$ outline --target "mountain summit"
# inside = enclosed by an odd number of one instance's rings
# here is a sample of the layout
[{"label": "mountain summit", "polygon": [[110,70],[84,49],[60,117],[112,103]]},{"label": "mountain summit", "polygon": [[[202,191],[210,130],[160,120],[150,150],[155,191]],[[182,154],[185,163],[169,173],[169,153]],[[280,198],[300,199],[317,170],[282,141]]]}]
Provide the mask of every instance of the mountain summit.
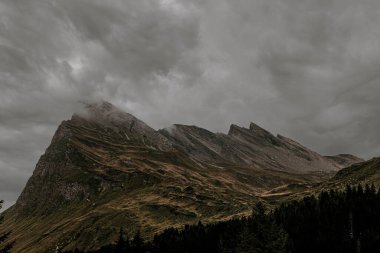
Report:
[{"label": "mountain summit", "polygon": [[344,166],[353,164],[362,160],[353,156],[325,157],[304,147],[300,144],[286,137],[276,136],[252,123],[249,128],[232,125],[228,134],[216,133],[194,126],[177,125],[157,131],[132,115],[124,112],[107,102],[95,104],[86,104],[83,112],[73,115],[71,119],[61,123],[44,155],[40,158],[32,175],[15,205],[6,211],[3,227],[12,229],[12,236],[17,242],[15,248],[16,252],[51,252],[58,247],[68,250],[77,247],[87,250],[114,241],[121,226],[131,234],[139,230],[146,238],[169,227],[177,227],[187,223],[201,222],[211,222],[249,214],[254,203],[260,200],[268,191],[292,184],[305,184],[319,181],[334,173]]}]

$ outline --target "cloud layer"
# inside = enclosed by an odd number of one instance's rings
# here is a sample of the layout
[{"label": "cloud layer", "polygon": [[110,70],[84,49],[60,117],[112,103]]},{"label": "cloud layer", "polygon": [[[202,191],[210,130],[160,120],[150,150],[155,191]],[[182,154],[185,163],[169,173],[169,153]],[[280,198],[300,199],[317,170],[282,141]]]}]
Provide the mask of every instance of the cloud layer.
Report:
[{"label": "cloud layer", "polygon": [[231,123],[245,125],[253,121],[274,132],[289,136],[324,154],[351,153],[367,158],[380,155],[380,119],[380,70],[380,2],[373,0],[354,1],[350,0],[235,0],[142,0],[136,1],[114,0],[1,0],[0,5],[0,139],[0,194],[10,205],[15,200],[33,170],[39,156],[43,153],[60,121],[69,118],[81,99],[105,99],[132,113],[157,129],[176,123],[194,124],[216,131],[226,131]]}]

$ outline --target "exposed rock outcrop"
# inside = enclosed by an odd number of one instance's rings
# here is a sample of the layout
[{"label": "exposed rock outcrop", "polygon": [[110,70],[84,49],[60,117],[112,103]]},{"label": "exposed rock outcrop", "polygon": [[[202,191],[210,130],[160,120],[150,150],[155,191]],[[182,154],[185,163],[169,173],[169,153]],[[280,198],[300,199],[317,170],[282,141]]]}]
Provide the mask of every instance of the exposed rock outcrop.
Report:
[{"label": "exposed rock outcrop", "polygon": [[253,123],[247,128],[231,125],[228,134],[216,133],[194,126],[177,125],[157,131],[132,115],[122,111],[107,102],[95,104],[86,104],[84,111],[73,115],[71,119],[63,122],[58,128],[50,145],[40,159],[31,178],[14,206],[7,211],[0,231],[12,229],[11,239],[16,239],[15,252],[51,252],[58,244],[66,250],[76,247],[87,250],[101,246],[114,240],[121,226],[125,227],[132,234],[139,229],[146,238],[168,227],[197,222],[210,222],[249,214],[254,203],[272,189],[280,189],[285,185],[301,185],[316,182],[325,178],[319,171],[334,172],[344,166],[361,160],[351,156],[325,157],[304,147],[291,139],[274,135]]}]

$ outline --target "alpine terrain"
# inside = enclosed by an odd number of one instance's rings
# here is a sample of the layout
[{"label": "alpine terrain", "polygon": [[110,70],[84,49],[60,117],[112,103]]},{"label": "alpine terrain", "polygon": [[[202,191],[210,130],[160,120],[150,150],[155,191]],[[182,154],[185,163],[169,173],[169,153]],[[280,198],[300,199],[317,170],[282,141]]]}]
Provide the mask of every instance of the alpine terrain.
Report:
[{"label": "alpine terrain", "polygon": [[57,130],[49,146],[38,162],[32,175],[15,205],[7,210],[0,231],[12,231],[9,240],[16,240],[13,252],[53,252],[58,248],[66,250],[77,248],[84,250],[97,248],[115,240],[121,227],[131,235],[140,230],[143,237],[149,238],[169,227],[180,227],[185,224],[208,223],[249,215],[255,203],[261,200],[270,205],[296,194],[315,191],[327,187],[362,182],[364,172],[368,182],[379,182],[379,160],[374,160],[363,163],[362,159],[349,155],[323,156],[286,137],[272,134],[252,122],[248,128],[232,125],[227,133],[214,133],[196,126],[176,125],[157,131],[132,115],[122,111],[107,102],[96,104],[86,104],[85,112],[74,114],[70,120],[63,121]]}]

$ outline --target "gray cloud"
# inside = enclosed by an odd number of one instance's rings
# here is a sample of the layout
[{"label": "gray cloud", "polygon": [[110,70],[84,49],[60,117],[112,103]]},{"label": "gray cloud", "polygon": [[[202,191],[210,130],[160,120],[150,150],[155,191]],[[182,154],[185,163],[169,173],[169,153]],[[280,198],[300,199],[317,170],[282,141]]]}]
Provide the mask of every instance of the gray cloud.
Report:
[{"label": "gray cloud", "polygon": [[76,102],[82,99],[102,99],[107,100],[132,113],[157,129],[175,123],[195,124],[216,131],[227,131],[230,123],[246,125],[252,120],[272,131],[291,137],[324,154],[351,153],[367,158],[380,154],[379,136],[380,84],[379,80],[380,46],[380,3],[375,0],[277,0],[273,1],[257,0],[204,0],[148,0],[134,1],[112,0],[1,0],[0,5],[0,139],[0,193],[9,205],[15,200],[33,170],[39,156],[43,153],[60,121],[68,118],[80,105]]}]

